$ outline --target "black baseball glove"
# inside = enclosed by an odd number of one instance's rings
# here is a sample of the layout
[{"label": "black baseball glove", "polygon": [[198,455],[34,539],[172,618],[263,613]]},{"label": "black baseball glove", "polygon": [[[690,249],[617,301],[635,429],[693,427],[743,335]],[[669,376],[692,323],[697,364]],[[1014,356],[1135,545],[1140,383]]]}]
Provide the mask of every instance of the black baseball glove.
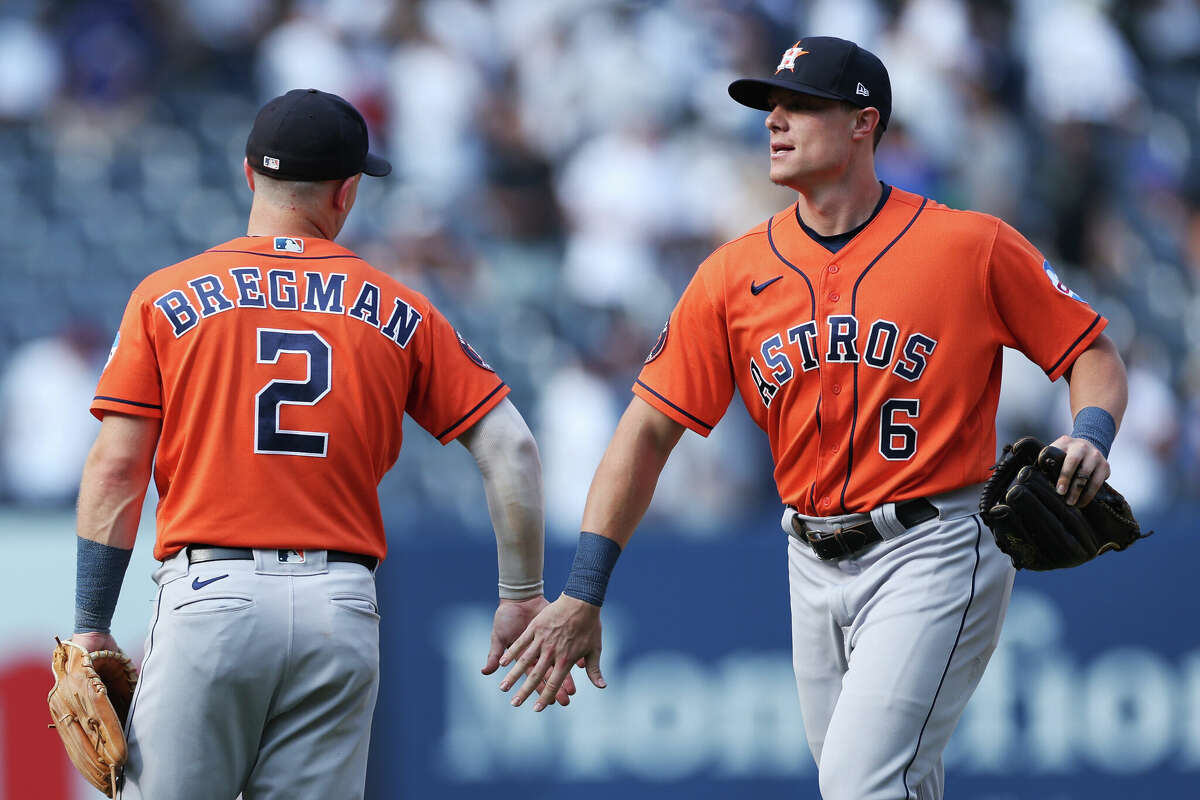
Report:
[{"label": "black baseball glove", "polygon": [[981,516],[992,531],[999,548],[1011,558],[1015,567],[1041,571],[1078,566],[1109,550],[1122,550],[1144,536],[1125,498],[1105,482],[1092,501],[1082,508],[1067,505],[1065,497],[1058,494],[1055,487],[1066,453],[1054,446],[1044,447],[1035,437],[1025,437],[1006,447],[983,491],[980,503]]}]

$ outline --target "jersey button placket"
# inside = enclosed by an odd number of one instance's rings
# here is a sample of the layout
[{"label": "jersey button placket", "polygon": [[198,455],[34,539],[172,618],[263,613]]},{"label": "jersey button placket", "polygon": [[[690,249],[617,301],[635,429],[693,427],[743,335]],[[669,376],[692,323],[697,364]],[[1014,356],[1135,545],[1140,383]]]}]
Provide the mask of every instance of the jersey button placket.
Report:
[{"label": "jersey button placket", "polygon": [[[845,468],[842,452],[842,435],[834,432],[848,430],[850,423],[850,409],[840,396],[851,373],[847,371],[853,365],[827,362],[826,355],[830,349],[829,338],[832,332],[826,324],[821,332],[823,337],[821,379],[823,400],[822,411],[824,422],[821,435],[822,445],[818,452],[818,488],[823,484],[827,491],[835,483],[839,485]],[[842,299],[840,268],[837,263],[829,263],[820,274],[820,285],[818,319],[827,320],[831,315],[848,313],[848,309],[837,307]],[[818,495],[816,513],[824,517],[835,513],[833,494]]]}]

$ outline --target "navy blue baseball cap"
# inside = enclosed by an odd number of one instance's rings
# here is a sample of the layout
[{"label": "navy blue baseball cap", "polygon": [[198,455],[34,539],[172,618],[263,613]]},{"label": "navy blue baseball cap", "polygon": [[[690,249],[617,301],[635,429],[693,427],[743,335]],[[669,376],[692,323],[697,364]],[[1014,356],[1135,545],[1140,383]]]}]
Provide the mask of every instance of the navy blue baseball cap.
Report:
[{"label": "navy blue baseball cap", "polygon": [[380,177],[388,175],[392,168],[388,161],[369,152],[367,126],[361,114],[341,96],[312,89],[294,89],[268,102],[258,113],[246,142],[246,155],[249,165],[258,173],[281,180],[318,181],[343,179],[359,173]]},{"label": "navy blue baseball cap", "polygon": [[892,96],[889,76],[881,60],[872,53],[852,42],[834,37],[810,37],[799,41],[785,52],[773,76],[768,78],[744,78],[733,81],[728,88],[730,96],[739,103],[757,109],[770,111],[767,97],[771,88],[780,88],[825,98],[841,100],[862,108],[875,107],[880,113],[880,128],[886,128],[890,117]]}]

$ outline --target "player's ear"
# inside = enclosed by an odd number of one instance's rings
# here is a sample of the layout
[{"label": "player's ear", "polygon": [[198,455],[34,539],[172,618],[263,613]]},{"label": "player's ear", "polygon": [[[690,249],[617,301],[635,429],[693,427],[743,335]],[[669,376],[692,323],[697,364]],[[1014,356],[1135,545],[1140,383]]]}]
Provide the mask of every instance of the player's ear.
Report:
[{"label": "player's ear", "polygon": [[334,193],[333,199],[335,207],[339,212],[348,212],[352,206],[356,197],[356,191],[358,183],[361,178],[361,174],[357,174],[341,181],[338,185]]},{"label": "player's ear", "polygon": [[243,163],[244,173],[247,185],[251,192],[255,192],[255,173],[250,167],[247,158],[243,158]]},{"label": "player's ear", "polygon": [[869,139],[873,141],[874,133],[880,121],[880,114],[877,108],[871,107],[867,107],[858,111],[855,116],[852,131],[852,138],[856,141],[864,139]]}]

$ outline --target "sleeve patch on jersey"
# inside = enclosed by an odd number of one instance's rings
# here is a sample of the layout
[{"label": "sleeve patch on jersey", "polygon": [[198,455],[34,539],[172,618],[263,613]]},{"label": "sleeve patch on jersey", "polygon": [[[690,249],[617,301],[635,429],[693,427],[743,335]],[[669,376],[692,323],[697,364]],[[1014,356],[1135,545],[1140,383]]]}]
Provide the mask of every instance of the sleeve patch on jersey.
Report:
[{"label": "sleeve patch on jersey", "polygon": [[109,365],[116,354],[119,345],[120,335],[120,331],[118,330],[115,336],[105,363],[105,369]]},{"label": "sleeve patch on jersey", "polygon": [[469,344],[461,333],[455,328],[455,333],[462,349],[467,356],[478,366],[494,373],[495,369],[488,364],[473,347]]},{"label": "sleeve patch on jersey", "polygon": [[304,253],[304,243],[303,239],[292,237],[274,237],[274,250],[278,252],[300,253]]},{"label": "sleeve patch on jersey", "polygon": [[669,319],[664,326],[657,340],[646,358],[644,363],[648,364],[659,356],[663,350],[667,341],[669,332]]},{"label": "sleeve patch on jersey", "polygon": [[1043,269],[1050,281],[1057,291],[1078,301],[1084,302],[1082,298],[1063,283],[1050,264],[1048,260],[1044,260]]}]

